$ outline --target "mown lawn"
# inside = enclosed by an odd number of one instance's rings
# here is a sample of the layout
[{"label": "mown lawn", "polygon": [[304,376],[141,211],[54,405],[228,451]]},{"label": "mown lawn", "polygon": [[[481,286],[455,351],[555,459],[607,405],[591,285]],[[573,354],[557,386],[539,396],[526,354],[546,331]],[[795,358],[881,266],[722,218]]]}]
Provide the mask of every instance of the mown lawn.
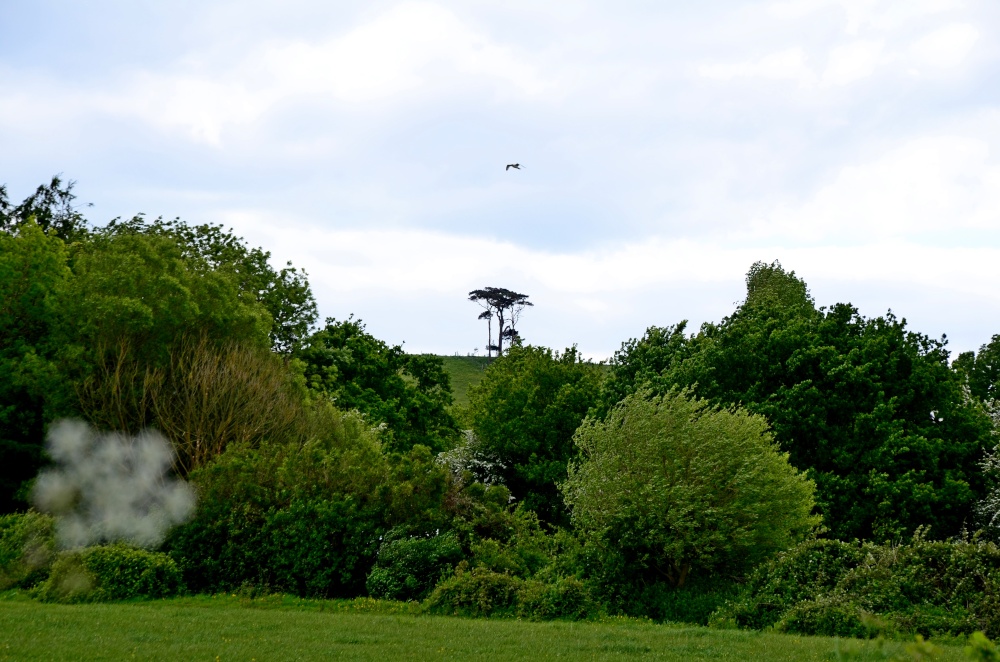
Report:
[{"label": "mown lawn", "polygon": [[[286,597],[251,599],[228,596],[204,596],[148,602],[80,605],[45,605],[14,593],[0,598],[0,660],[93,660],[98,659],[197,660],[437,660],[634,660],[858,660],[915,659],[906,653],[906,643],[860,641],[659,625],[625,621],[593,623],[537,623],[506,620],[481,620],[413,615],[409,606],[368,601],[304,601]],[[961,647],[945,646],[936,660],[962,660],[964,656]]]}]

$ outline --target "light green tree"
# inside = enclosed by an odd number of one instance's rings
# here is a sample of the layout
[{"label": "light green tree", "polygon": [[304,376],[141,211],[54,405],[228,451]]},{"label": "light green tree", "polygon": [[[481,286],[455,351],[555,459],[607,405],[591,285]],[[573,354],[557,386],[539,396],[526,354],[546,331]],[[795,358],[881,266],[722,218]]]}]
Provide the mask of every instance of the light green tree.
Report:
[{"label": "light green tree", "polygon": [[787,455],[779,452],[764,418],[739,409],[721,410],[676,389],[660,396],[641,391],[628,396],[602,420],[587,418],[574,435],[582,459],[571,463],[562,490],[576,528],[601,558],[601,565],[626,580],[665,581],[674,587],[682,587],[692,572],[741,572],[773,554],[796,543],[819,524],[820,518],[812,513],[814,484],[788,463]]}]

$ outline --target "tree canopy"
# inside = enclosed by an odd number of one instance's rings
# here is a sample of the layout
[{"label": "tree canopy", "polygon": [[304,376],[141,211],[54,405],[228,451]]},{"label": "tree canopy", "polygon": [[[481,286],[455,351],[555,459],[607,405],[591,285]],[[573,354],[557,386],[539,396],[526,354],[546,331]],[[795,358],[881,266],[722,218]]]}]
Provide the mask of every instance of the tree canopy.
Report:
[{"label": "tree canopy", "polygon": [[965,352],[959,355],[954,362],[954,367],[968,387],[970,394],[984,402],[994,402],[1000,399],[1000,333],[993,336],[990,342],[981,346],[978,352]]},{"label": "tree canopy", "polygon": [[341,409],[356,409],[370,417],[373,422],[385,424],[392,451],[407,451],[416,443],[441,452],[454,445],[458,434],[457,423],[449,411],[452,400],[449,379],[438,356],[405,354],[401,346],[390,346],[366,332],[363,322],[352,317],[346,320],[328,319],[325,326],[312,335],[296,355],[303,363],[309,388],[332,398]]},{"label": "tree canopy", "polygon": [[51,234],[47,234],[32,221],[20,225],[11,233],[0,232],[0,512],[8,512],[24,501],[24,494],[17,497],[22,485],[36,474],[42,462],[42,441],[46,424],[64,408],[71,393],[61,376],[56,356],[60,348],[52,335],[59,323],[60,303],[71,273],[67,265],[67,252],[63,241]]},{"label": "tree canopy", "polygon": [[161,217],[150,222],[140,215],[125,221],[116,219],[95,232],[101,237],[155,236],[168,238],[176,244],[182,258],[204,266],[209,271],[229,274],[241,295],[248,295],[263,306],[271,318],[269,334],[272,350],[288,356],[306,339],[317,319],[316,303],[308,283],[306,274],[292,266],[291,261],[278,271],[269,264],[271,254],[259,248],[248,246],[245,240],[224,229],[222,225],[201,224],[192,226],[178,219],[164,221]]},{"label": "tree canopy", "polygon": [[[533,306],[532,302],[528,301],[528,296],[505,288],[488,287],[469,292],[469,300],[477,303],[484,308],[483,312],[479,315],[479,319],[486,319],[488,323],[488,342],[486,348],[489,356],[495,351],[498,357],[503,354],[503,347],[505,338],[511,344],[518,342],[520,337],[515,328],[523,308],[527,306]],[[496,316],[498,329],[496,344],[492,340],[492,320]]]},{"label": "tree canopy", "polygon": [[50,183],[41,185],[20,204],[14,205],[9,200],[6,185],[0,185],[0,231],[12,232],[30,219],[45,231],[51,230],[55,235],[69,242],[86,234],[88,229],[86,220],[74,203],[76,196],[73,192],[76,183],[71,180],[64,182],[59,175],[52,177]]},{"label": "tree canopy", "polygon": [[892,313],[867,320],[849,303],[816,310],[802,281],[776,265],[757,264],[748,275],[748,299],[719,324],[706,324],[692,337],[683,337],[684,325],[649,329],[642,339],[625,343],[617,355],[600,405],[604,412],[622,395],[647,386],[662,394],[678,385],[692,387],[695,393],[720,406],[739,404],[767,418],[782,449],[789,453],[793,465],[808,472],[817,484],[817,505],[833,535],[844,538],[892,538],[909,534],[920,526],[929,526],[935,535],[956,535],[968,521],[984,488],[978,465],[986,448],[992,446],[992,426],[980,407],[971,406],[961,395],[961,380],[950,368],[945,343],[908,330]]},{"label": "tree canopy", "polygon": [[[270,392],[271,415],[277,421],[289,413],[277,405],[296,389],[294,367],[286,362],[276,374],[270,349],[287,357],[308,333],[315,318],[315,303],[304,274],[291,267],[277,271],[268,264],[270,255],[215,225],[190,226],[180,220],[147,222],[142,216],[92,229],[74,203],[73,184],[56,177],[17,206],[9,202],[6,187],[0,187],[0,376],[0,509],[9,510],[24,502],[26,483],[44,463],[43,445],[47,424],[62,416],[80,416],[105,429],[136,432],[146,426],[187,421],[175,405],[192,402],[191,389],[213,387],[196,409],[205,421],[222,411],[215,406],[233,396],[234,378],[254,375],[260,384],[235,386],[243,395]],[[224,425],[210,435],[217,450],[225,447]],[[245,418],[245,423],[269,434],[278,428]],[[256,417],[269,414],[258,404]],[[166,412],[168,400],[177,411]]]},{"label": "tree canopy", "polygon": [[571,438],[599,393],[603,367],[584,361],[575,347],[559,353],[543,347],[515,346],[491,363],[479,384],[470,390],[469,418],[477,440],[478,451],[500,463],[498,477],[516,499],[548,521],[567,523],[567,514],[560,501],[556,484],[565,479],[567,462],[576,452]]}]

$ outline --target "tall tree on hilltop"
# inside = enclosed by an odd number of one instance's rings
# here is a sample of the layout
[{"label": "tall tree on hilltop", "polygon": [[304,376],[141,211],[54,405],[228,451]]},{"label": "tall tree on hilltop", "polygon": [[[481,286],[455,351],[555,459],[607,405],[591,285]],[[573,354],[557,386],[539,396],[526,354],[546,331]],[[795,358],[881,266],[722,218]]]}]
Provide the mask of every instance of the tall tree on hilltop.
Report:
[{"label": "tall tree on hilltop", "polygon": [[[469,300],[478,303],[484,310],[478,317],[488,321],[488,337],[487,351],[490,356],[495,349],[497,356],[503,355],[504,338],[508,339],[511,344],[520,338],[516,330],[516,324],[524,307],[533,305],[528,299],[528,295],[515,292],[505,288],[487,287],[469,292]],[[492,341],[492,320],[495,315],[498,321],[498,332],[496,345]]]}]

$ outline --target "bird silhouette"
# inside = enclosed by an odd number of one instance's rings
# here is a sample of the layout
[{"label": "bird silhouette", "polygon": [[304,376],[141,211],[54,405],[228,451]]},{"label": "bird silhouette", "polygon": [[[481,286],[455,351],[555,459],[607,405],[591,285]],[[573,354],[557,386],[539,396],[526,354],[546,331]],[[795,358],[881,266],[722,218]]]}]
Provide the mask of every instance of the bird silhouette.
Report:
[{"label": "bird silhouette", "polygon": [[511,168],[520,169],[521,167],[519,163],[516,163],[512,164],[507,164],[505,171],[510,169]]}]

